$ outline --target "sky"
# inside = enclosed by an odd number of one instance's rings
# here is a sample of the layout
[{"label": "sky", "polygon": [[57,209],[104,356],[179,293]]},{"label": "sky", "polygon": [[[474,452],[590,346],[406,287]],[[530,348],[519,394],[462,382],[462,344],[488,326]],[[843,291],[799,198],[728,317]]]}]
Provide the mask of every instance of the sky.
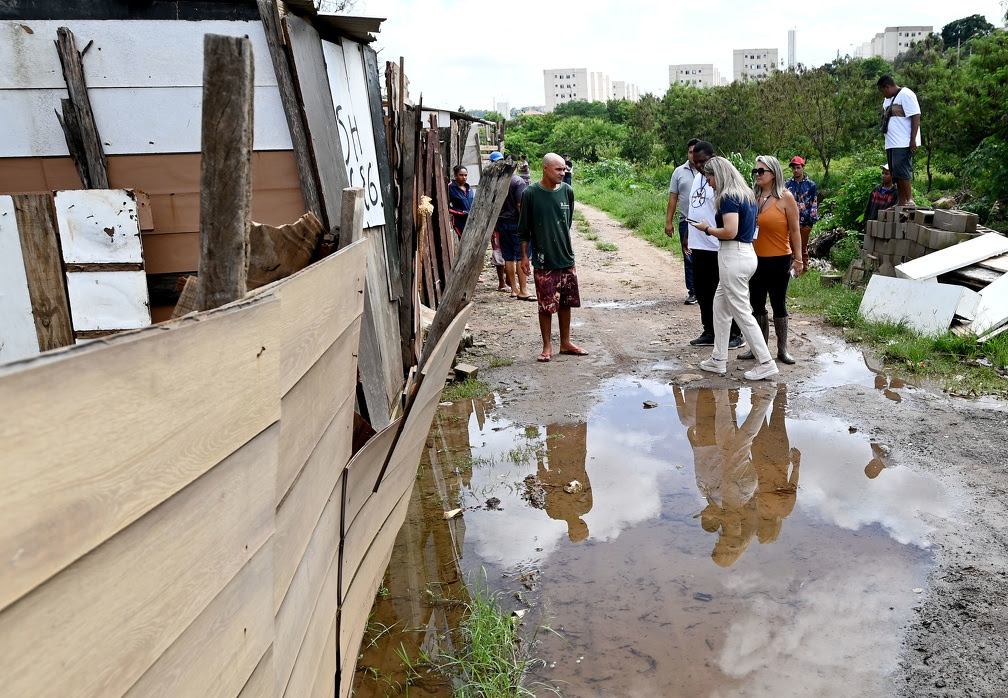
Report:
[{"label": "sky", "polygon": [[611,79],[637,83],[641,93],[663,94],[668,82],[668,64],[713,63],[731,80],[733,48],[778,48],[780,58],[787,59],[787,31],[796,28],[797,61],[807,65],[819,65],[854,51],[889,25],[932,25],[937,33],[949,21],[979,13],[997,27],[1004,26],[1004,8],[999,0],[918,0],[914,2],[881,2],[877,0],[817,1],[765,5],[737,0],[715,0],[704,3],[674,2],[667,0],[511,0],[501,3],[449,0],[356,0],[352,14],[385,17],[376,47],[380,61],[404,59],[413,101],[423,92],[424,104],[444,108],[491,109],[499,99],[515,107],[545,104],[543,70],[547,68],[581,68],[608,73]]}]

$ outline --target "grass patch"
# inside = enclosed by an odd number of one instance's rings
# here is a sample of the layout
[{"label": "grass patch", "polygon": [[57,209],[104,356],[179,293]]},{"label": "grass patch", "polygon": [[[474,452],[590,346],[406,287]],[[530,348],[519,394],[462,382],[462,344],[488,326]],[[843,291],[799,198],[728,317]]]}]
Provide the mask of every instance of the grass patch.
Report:
[{"label": "grass patch", "polygon": [[591,233],[587,233],[586,235],[585,233],[585,238],[589,241],[596,241],[600,238],[597,234]]},{"label": "grass patch", "polygon": [[490,357],[488,365],[489,368],[507,367],[513,365],[514,361],[514,357],[503,357],[494,355]]},{"label": "grass patch", "polygon": [[610,252],[614,252],[619,250],[617,244],[610,242],[596,242],[596,248],[601,251]]},{"label": "grass patch", "polygon": [[655,246],[681,257],[681,248],[677,232],[674,238],[666,236],[664,230],[668,193],[647,185],[638,185],[634,188],[620,186],[604,181],[597,181],[590,183],[579,183],[575,190],[578,199],[603,210],[632,229],[637,236],[646,240]]},{"label": "grass patch", "polygon": [[489,396],[492,392],[488,384],[477,379],[469,378],[463,381],[452,383],[446,386],[442,392],[442,401],[447,401],[452,402],[464,399],[469,399]]},{"label": "grass patch", "polygon": [[534,691],[522,684],[527,671],[533,665],[542,662],[528,656],[511,615],[502,609],[499,594],[491,593],[487,587],[485,573],[478,579],[469,601],[464,604],[464,616],[459,628],[463,641],[455,645],[452,652],[441,655],[435,663],[440,671],[453,678],[454,694],[457,698],[495,698],[509,696],[531,697],[547,692],[560,695],[554,688],[542,685],[533,686]]}]

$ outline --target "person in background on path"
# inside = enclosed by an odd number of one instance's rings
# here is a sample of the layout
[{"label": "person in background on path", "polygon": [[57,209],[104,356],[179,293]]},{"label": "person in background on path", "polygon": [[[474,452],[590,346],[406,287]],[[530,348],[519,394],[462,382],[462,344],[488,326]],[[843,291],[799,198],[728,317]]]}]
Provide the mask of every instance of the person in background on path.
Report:
[{"label": "person in background on path", "polygon": [[921,145],[920,123],[921,111],[916,94],[908,88],[898,86],[890,75],[882,75],[877,82],[877,87],[883,98],[882,131],[885,135],[885,145],[887,157],[887,164],[897,187],[899,206],[914,206],[911,182],[913,173],[913,155]]},{"label": "person in background on path", "polygon": [[[693,138],[687,142],[687,159],[685,163],[675,169],[670,180],[668,205],[666,214],[665,233],[671,239],[677,229],[683,255],[685,276],[685,283],[688,293],[685,304],[690,305],[698,303],[694,292],[692,258],[688,244],[688,227],[687,218],[689,214],[690,191],[694,179],[697,173],[693,163],[693,149],[699,139]],[[674,218],[678,210],[679,217],[678,226]]]},{"label": "person in background on path", "polygon": [[572,186],[572,172],[573,166],[572,161],[569,155],[564,155],[563,157],[565,168],[563,179],[563,182],[571,186]]},{"label": "person in background on path", "polygon": [[[717,212],[714,206],[714,192],[702,173],[703,167],[713,155],[713,146],[707,141],[697,141],[693,148],[693,166],[697,173],[690,188],[687,217],[688,227],[688,247],[692,261],[694,290],[699,305],[702,327],[702,334],[688,343],[693,346],[713,346],[715,341],[713,303],[719,280],[718,252],[720,240],[706,234],[695,226],[702,220],[714,220]],[[729,349],[738,348],[744,344],[738,325],[732,321]]]},{"label": "person in background on path", "polygon": [[[752,173],[755,182],[754,189],[757,207],[757,236],[752,245],[757,257],[757,267],[749,282],[749,293],[752,312],[766,342],[769,337],[769,324],[766,303],[768,294],[773,311],[774,328],[777,341],[777,359],[787,364],[795,364],[794,360],[787,350],[789,317],[786,306],[786,295],[790,279],[796,277],[804,271],[804,264],[795,254],[802,242],[799,232],[799,209],[794,197],[784,186],[784,175],[779,161],[774,156],[762,155],[757,157]],[[752,348],[747,353],[738,355],[739,359],[754,359]]]},{"label": "person in background on path", "polygon": [[[510,290],[506,277],[505,268],[505,261],[501,249],[499,232],[495,227],[491,239],[491,258],[496,270],[498,282],[498,291],[501,292]],[[498,151],[492,151],[489,156],[489,162],[496,162],[504,157],[502,153]]]},{"label": "person in background on path", "polygon": [[878,220],[878,215],[879,211],[890,208],[896,203],[897,197],[897,192],[892,179],[888,164],[883,164],[881,167],[881,184],[877,185],[870,194],[863,218],[865,229],[867,226],[867,222],[871,220]]},{"label": "person in background on path", "polygon": [[527,159],[527,155],[520,155],[520,160],[518,166],[518,174],[526,184],[526,185],[531,183],[530,174],[530,164]]},{"label": "person in background on path", "polygon": [[727,372],[727,362],[731,321],[734,317],[758,362],[754,368],[744,373],[746,380],[763,380],[779,372],[752,313],[749,295],[749,281],[757,268],[757,257],[752,245],[756,230],[757,209],[753,191],[728,159],[714,156],[703,166],[702,171],[714,193],[714,205],[717,212],[714,225],[702,219],[697,226],[698,231],[721,240],[718,252],[719,281],[713,303],[715,342],[711,357],[699,363],[702,370],[723,375]]},{"label": "person in background on path", "polygon": [[496,230],[498,231],[500,248],[504,260],[506,282],[511,292],[511,298],[530,301],[535,301],[536,297],[527,292],[527,275],[518,263],[521,259],[521,248],[518,235],[522,195],[529,185],[515,172],[511,177],[508,192],[496,222]]},{"label": "person in background on path", "polygon": [[471,209],[474,197],[474,192],[467,182],[468,171],[463,165],[458,165],[453,168],[454,180],[449,185],[448,189],[449,209],[454,230],[461,239],[469,213]]},{"label": "person in background on path", "polygon": [[534,277],[539,307],[538,317],[543,346],[537,361],[549,362],[553,355],[551,336],[552,314],[557,313],[560,338],[560,354],[587,355],[587,351],[573,344],[570,339],[571,308],[581,307],[570,230],[573,221],[574,203],[574,190],[562,180],[567,166],[559,155],[549,152],[544,158],[542,180],[527,187],[522,194],[518,231],[521,245],[521,264],[526,275],[532,272],[532,263],[528,256],[530,244],[534,245]]},{"label": "person in background on path", "polygon": [[801,260],[803,267],[800,274],[808,270],[809,264],[808,245],[811,229],[818,220],[818,192],[816,183],[805,175],[805,160],[800,156],[794,156],[789,165],[793,175],[785,184],[797,203],[800,216],[800,227],[801,247],[794,250],[794,255]]}]

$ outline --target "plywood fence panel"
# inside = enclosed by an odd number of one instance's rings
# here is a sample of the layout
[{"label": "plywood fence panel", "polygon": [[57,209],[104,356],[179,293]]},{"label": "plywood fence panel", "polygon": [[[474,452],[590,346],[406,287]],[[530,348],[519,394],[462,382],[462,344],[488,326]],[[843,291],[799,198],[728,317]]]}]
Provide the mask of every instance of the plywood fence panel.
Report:
[{"label": "plywood fence panel", "polygon": [[[278,688],[286,687],[304,643],[311,645],[322,642],[324,637],[308,636],[312,622],[316,622],[315,633],[319,632],[318,625],[325,620],[313,621],[313,611],[319,607],[330,610],[329,623],[333,619],[338,603],[337,595],[338,591],[337,579],[340,562],[339,555],[342,479],[338,479],[325,506],[276,616],[275,659]],[[322,597],[331,593],[331,599]],[[317,611],[326,614],[329,610]],[[310,688],[310,683],[303,686]]]},{"label": "plywood fence panel", "polygon": [[321,356],[352,321],[360,315],[363,309],[363,290],[367,251],[365,241],[360,241],[280,282],[262,287],[261,292],[275,289],[275,294],[281,298],[282,313],[280,331],[283,342],[281,349],[281,393],[285,394]]},{"label": "plywood fence panel", "polygon": [[[381,354],[381,374],[384,382],[386,421],[392,404],[398,399],[404,385],[398,312],[398,303],[389,301],[387,292],[388,282],[383,227],[365,228],[364,233],[369,248],[367,275],[369,292],[368,299],[370,307],[365,309],[365,323],[372,317]],[[378,428],[383,427],[385,423],[381,423]]]},{"label": "plywood fence panel", "polygon": [[254,671],[239,694],[237,698],[273,698],[274,684],[274,673],[273,650],[271,645],[260,660]]},{"label": "plywood fence panel", "polygon": [[[199,191],[188,192],[153,194],[150,198],[155,227],[144,235],[199,231]],[[301,191],[297,188],[259,189],[253,187],[252,208],[252,218],[257,222],[277,226],[293,222],[305,213]]]},{"label": "plywood fence panel", "polygon": [[205,698],[232,698],[240,693],[254,671],[260,659],[269,648],[273,635],[272,583],[273,543],[271,538],[262,547],[172,645],[126,694],[127,698],[198,696]]},{"label": "plywood fence panel", "polygon": [[[0,470],[0,559],[7,561],[0,568],[0,608],[5,607],[182,489],[279,418],[277,381],[282,343],[278,336],[280,303],[271,298],[261,298],[173,324],[121,335],[97,345],[80,347],[0,370],[0,413],[18,417],[0,421],[0,440],[5,450]],[[269,486],[273,497],[275,478]]]},{"label": "plywood fence panel", "polygon": [[402,416],[372,437],[353,457],[347,465],[346,472],[347,483],[343,507],[343,518],[347,526],[354,521],[363,506],[373,492],[375,483],[383,465],[386,461],[398,434]]},{"label": "plywood fence panel", "polygon": [[288,589],[317,524],[339,478],[342,464],[347,462],[351,454],[354,395],[352,391],[347,394],[318,444],[312,452],[303,470],[278,508],[276,526],[276,550],[274,564],[274,611],[278,610]]},{"label": "plywood fence panel", "polygon": [[[323,648],[323,653],[311,693],[311,698],[334,698],[337,692],[337,676],[339,669],[337,646],[338,640],[338,616],[334,621],[328,637]],[[344,679],[352,684],[353,676]]]},{"label": "plywood fence panel", "polygon": [[395,538],[405,518],[412,491],[407,491],[387,518],[357,570],[340,607],[340,634],[339,655],[341,659],[341,678],[340,695],[348,697],[353,681],[354,668],[358,654],[358,645],[365,629],[374,598],[389,563]]},{"label": "plywood fence panel", "polygon": [[270,489],[275,475],[279,428],[273,425],[193,483],[117,535],[0,613],[0,675],[4,676],[4,691],[17,696],[121,695],[135,683],[175,641],[272,535],[274,507]]}]

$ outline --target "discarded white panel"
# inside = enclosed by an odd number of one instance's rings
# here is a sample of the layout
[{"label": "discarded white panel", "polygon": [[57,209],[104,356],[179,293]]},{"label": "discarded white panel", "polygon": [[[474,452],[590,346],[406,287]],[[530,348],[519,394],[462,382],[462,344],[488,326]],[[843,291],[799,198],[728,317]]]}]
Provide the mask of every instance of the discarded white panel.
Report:
[{"label": "discarded white panel", "polygon": [[[977,310],[981,302],[981,298],[980,294],[970,289],[964,287],[964,292],[955,311],[955,315],[965,319],[971,321],[975,318]],[[923,282],[926,283],[931,280]]]},{"label": "discarded white panel", "polygon": [[57,222],[64,263],[71,264],[143,263],[137,200],[132,191],[120,189],[58,191],[54,194]]},{"label": "discarded white panel", "polygon": [[75,331],[120,330],[144,327],[151,325],[146,274],[142,272],[76,272],[67,274],[67,287],[73,324]]},{"label": "discarded white panel", "polygon": [[971,327],[977,336],[983,336],[991,330],[1000,326],[1008,321],[1008,274],[1004,274],[979,292],[980,301],[975,314]]},{"label": "discarded white panel", "polygon": [[0,196],[0,364],[39,353],[38,335],[35,328],[31,302],[13,201],[12,196]]},{"label": "discarded white panel", "polygon": [[965,288],[957,285],[928,283],[882,276],[876,274],[870,279],[858,312],[867,320],[883,322],[902,323],[912,329],[927,335],[938,335],[948,330],[962,298]]},{"label": "discarded white panel", "polygon": [[896,266],[895,271],[898,278],[921,280],[934,277],[1008,252],[1008,237],[993,233],[988,233],[940,250]]}]

